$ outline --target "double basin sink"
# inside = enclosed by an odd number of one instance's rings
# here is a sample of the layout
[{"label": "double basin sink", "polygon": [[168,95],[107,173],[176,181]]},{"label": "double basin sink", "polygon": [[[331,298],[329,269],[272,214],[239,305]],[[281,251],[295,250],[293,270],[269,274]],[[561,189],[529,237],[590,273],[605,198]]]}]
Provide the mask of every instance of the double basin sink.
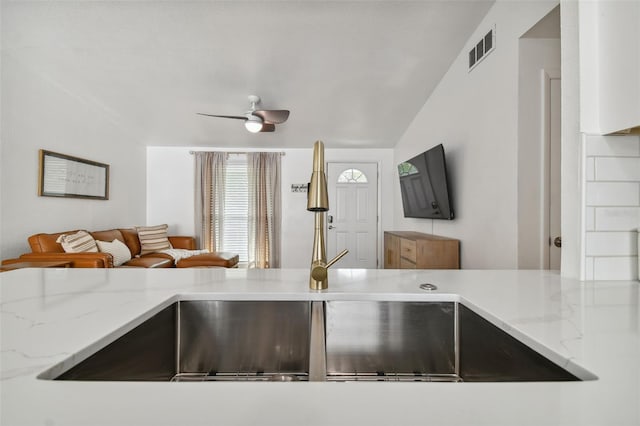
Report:
[{"label": "double basin sink", "polygon": [[549,359],[494,325],[459,301],[364,301],[336,300],[318,301],[296,300],[290,301],[181,300],[171,303],[114,340],[101,341],[41,375],[42,379],[108,381],[398,381],[424,382],[573,381],[595,378],[588,373],[571,372]]}]

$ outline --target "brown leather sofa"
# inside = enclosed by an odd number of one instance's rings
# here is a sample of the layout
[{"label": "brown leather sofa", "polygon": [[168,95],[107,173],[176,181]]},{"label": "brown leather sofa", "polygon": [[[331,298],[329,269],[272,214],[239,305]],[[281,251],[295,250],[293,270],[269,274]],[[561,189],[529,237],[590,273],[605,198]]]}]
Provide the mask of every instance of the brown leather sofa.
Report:
[{"label": "brown leather sofa", "polygon": [[[238,254],[223,252],[201,254],[182,259],[175,263],[173,258],[167,254],[161,253],[151,253],[140,256],[141,248],[136,229],[112,229],[103,231],[89,232],[95,240],[110,241],[117,239],[126,244],[132,254],[132,259],[121,266],[126,267],[163,268],[179,267],[224,267],[228,268],[237,267],[238,261]],[[60,244],[56,242],[59,236],[65,234],[74,234],[76,230],[49,234],[41,233],[30,236],[28,240],[32,252],[20,256],[21,261],[72,261],[72,267],[79,268],[110,268],[114,267],[112,254],[100,252],[66,253]],[[195,238],[187,236],[168,236],[169,240],[174,248],[179,249],[196,250]]]}]

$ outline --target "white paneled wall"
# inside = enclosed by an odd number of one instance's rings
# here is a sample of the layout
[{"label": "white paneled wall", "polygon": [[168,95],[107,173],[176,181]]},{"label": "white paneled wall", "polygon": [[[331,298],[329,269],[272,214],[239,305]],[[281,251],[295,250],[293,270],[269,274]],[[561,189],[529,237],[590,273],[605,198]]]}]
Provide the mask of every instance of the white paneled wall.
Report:
[{"label": "white paneled wall", "polygon": [[591,136],[585,137],[585,174],[586,178],[585,191],[585,279],[590,280],[619,280],[638,279],[638,228],[640,228],[640,136]]}]

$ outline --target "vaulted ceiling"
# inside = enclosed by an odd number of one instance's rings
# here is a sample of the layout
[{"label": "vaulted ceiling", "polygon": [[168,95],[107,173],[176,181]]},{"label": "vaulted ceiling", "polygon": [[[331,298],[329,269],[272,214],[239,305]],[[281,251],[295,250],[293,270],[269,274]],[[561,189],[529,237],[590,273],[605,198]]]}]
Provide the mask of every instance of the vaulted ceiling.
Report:
[{"label": "vaulted ceiling", "polygon": [[[133,131],[142,144],[154,146],[198,146],[284,148],[309,147],[314,140],[323,139],[328,147],[353,147],[382,148],[394,146],[488,10],[493,1],[301,1],[2,1],[2,56],[33,70],[62,89],[66,95],[81,98],[102,114]],[[291,110],[291,117],[272,133],[249,134],[240,121],[202,117],[195,113],[239,115],[248,109],[247,94],[260,95],[263,108]]]}]

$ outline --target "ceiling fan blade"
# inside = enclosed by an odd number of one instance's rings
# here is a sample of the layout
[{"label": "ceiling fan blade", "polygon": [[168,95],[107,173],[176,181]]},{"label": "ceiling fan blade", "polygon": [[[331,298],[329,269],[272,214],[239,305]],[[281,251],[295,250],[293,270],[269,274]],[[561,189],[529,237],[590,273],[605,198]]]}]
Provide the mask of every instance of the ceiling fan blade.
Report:
[{"label": "ceiling fan blade", "polygon": [[207,116],[212,117],[223,118],[236,119],[247,120],[247,117],[243,116],[239,116],[219,115],[207,114],[201,113],[196,113],[199,115]]},{"label": "ceiling fan blade", "polygon": [[278,124],[285,122],[288,119],[290,112],[289,110],[257,110],[253,111],[253,115],[259,116],[264,122]]},{"label": "ceiling fan blade", "polygon": [[275,125],[271,123],[263,123],[263,126],[260,132],[274,132],[275,130]]}]

